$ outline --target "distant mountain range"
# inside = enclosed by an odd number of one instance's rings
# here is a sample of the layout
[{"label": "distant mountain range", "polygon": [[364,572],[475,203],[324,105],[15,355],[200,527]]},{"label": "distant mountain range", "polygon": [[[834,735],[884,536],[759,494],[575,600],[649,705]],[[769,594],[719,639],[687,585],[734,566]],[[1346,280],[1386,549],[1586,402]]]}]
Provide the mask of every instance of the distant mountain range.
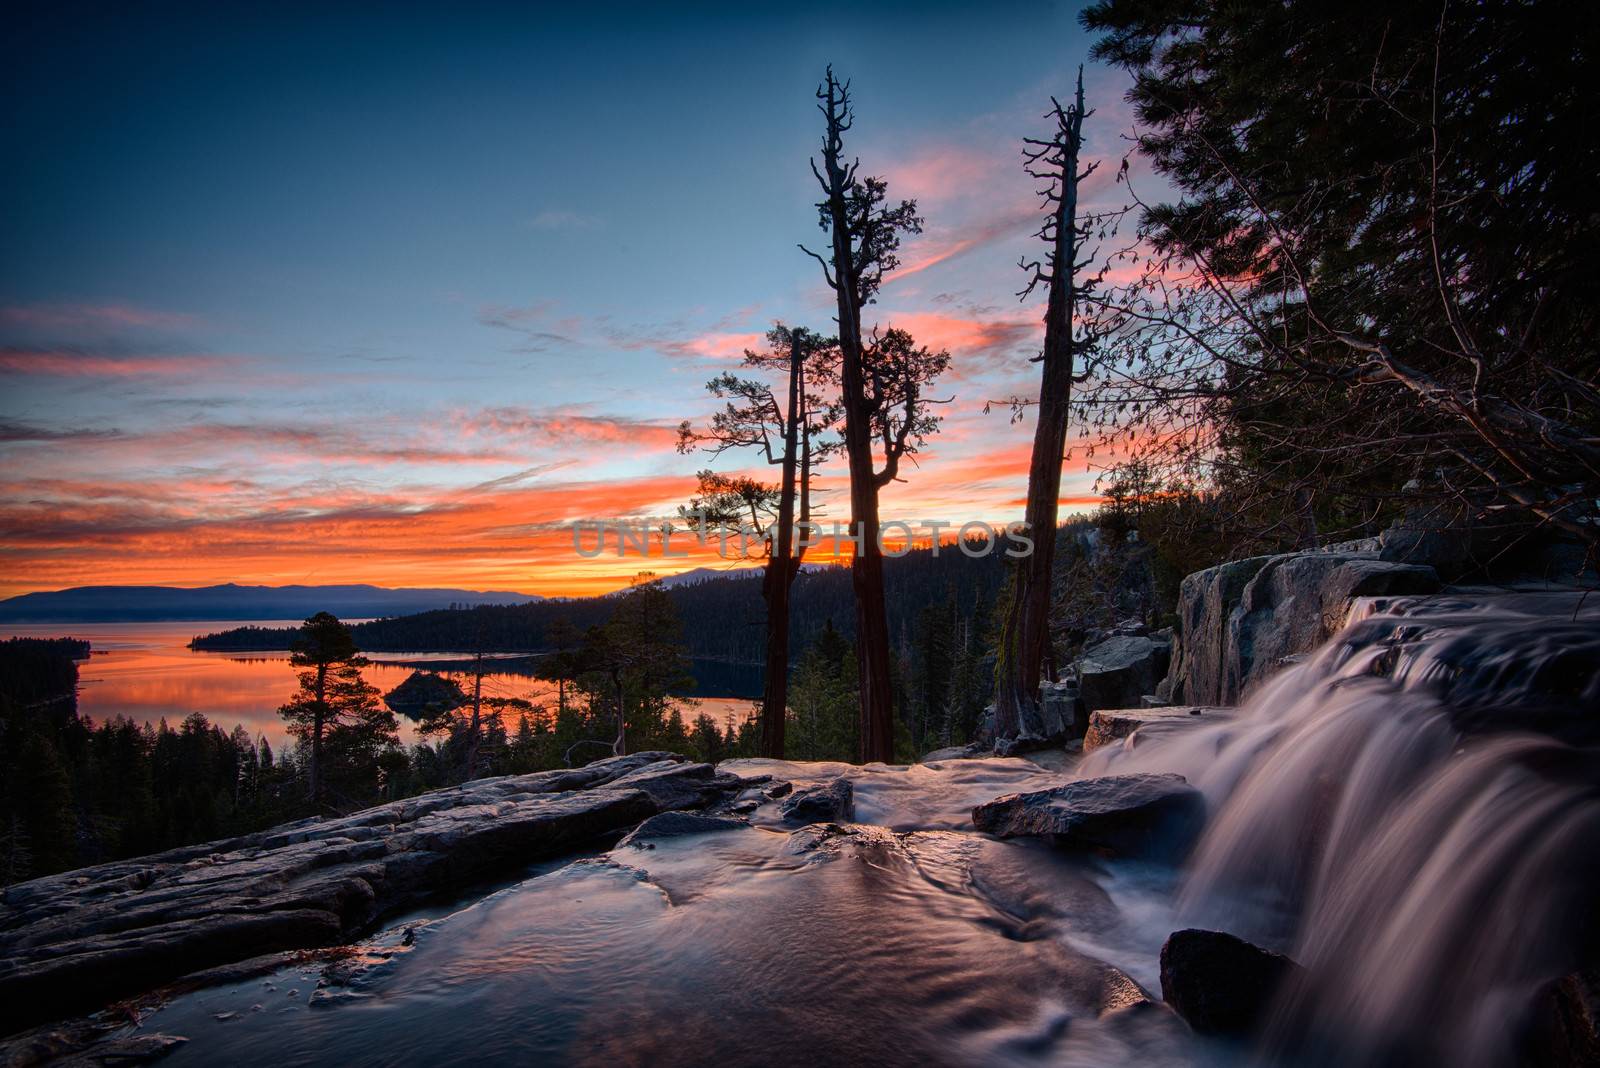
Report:
[{"label": "distant mountain range", "polygon": [[193,588],[154,586],[93,586],[27,594],[0,601],[0,623],[197,621],[216,620],[295,620],[323,611],[354,619],[398,616],[453,606],[529,604],[544,599],[536,595],[499,591],[475,591],[445,588],[392,589],[363,584],[335,585],[246,586],[230,584]]}]

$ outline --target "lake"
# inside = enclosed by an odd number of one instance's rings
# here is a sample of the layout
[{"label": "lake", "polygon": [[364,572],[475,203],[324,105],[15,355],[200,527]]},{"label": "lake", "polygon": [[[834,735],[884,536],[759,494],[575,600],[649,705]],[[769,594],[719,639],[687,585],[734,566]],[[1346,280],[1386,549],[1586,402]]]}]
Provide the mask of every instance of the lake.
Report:
[{"label": "lake", "polygon": [[[248,625],[275,627],[298,625],[298,619],[16,625],[0,628],[0,637],[74,637],[91,642],[91,658],[79,665],[79,711],[96,722],[119,715],[141,722],[177,724],[196,711],[228,731],[241,724],[253,735],[264,735],[276,749],[286,743],[286,730],[276,710],[296,692],[297,680],[287,652],[193,652],[186,647],[193,636]],[[737,722],[751,709],[751,695],[760,691],[760,669],[753,666],[691,661],[703,697],[679,700],[688,719],[703,710],[720,723]],[[364,677],[387,694],[412,671],[407,660],[471,656],[458,650],[423,653],[373,653]],[[486,695],[517,697],[554,707],[555,685],[521,675],[489,673],[483,678]],[[417,740],[414,722],[400,715],[402,741],[409,744]]]}]

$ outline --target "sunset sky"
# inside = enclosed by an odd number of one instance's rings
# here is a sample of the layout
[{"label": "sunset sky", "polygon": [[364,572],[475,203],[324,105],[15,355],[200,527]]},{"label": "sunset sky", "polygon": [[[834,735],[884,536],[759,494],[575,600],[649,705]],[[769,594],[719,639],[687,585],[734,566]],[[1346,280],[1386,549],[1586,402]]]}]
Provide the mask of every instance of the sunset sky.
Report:
[{"label": "sunset sky", "polygon": [[[671,514],[707,460],[675,453],[675,424],[710,414],[704,381],[735,363],[775,320],[832,332],[832,295],[796,242],[823,247],[808,162],[821,134],[812,94],[828,61],[854,80],[858,120],[847,147],[899,197],[917,197],[928,223],[868,316],[953,353],[944,430],[884,500],[886,519],[1019,519],[1033,426],[983,402],[1035,390],[1042,300],[1016,301],[1039,203],[1018,161],[1019,137],[1042,133],[1049,94],[1065,95],[1088,47],[1073,6],[1029,2],[964,6],[812,4],[789,16],[747,5],[593,6],[577,10],[463,4],[447,10],[286,5],[270,14],[165,5],[94,15],[62,8],[13,19],[3,49],[5,167],[0,178],[0,596],[75,585],[364,582],[571,594],[617,588],[645,561],[577,558],[568,525],[576,519]],[[1090,67],[1089,151],[1119,157],[1128,121],[1119,78]],[[1093,475],[1075,458],[1062,495],[1068,511],[1091,503]],[[825,479],[828,519],[847,520],[840,470]],[[1108,165],[1085,192],[1091,203],[1117,198]],[[651,567],[670,571],[709,562],[701,555]]]}]

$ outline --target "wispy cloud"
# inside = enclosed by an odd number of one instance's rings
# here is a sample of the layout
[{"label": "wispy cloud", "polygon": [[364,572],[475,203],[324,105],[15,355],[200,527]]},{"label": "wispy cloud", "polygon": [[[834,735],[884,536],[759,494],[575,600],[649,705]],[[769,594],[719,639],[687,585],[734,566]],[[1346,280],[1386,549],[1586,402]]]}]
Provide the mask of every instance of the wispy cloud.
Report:
[{"label": "wispy cloud", "polygon": [[37,349],[7,347],[0,349],[0,374],[64,377],[101,377],[108,378],[192,376],[211,373],[235,367],[241,362],[236,357],[198,354],[170,355],[108,355],[65,348]]},{"label": "wispy cloud", "polygon": [[0,445],[43,442],[58,443],[84,441],[103,441],[120,437],[117,431],[74,428],[53,428],[17,422],[0,421]]},{"label": "wispy cloud", "polygon": [[540,301],[525,306],[483,305],[477,311],[477,321],[485,326],[517,333],[527,340],[521,351],[543,352],[555,348],[580,346],[633,351],[650,351],[673,357],[716,360],[741,358],[746,348],[758,348],[764,343],[766,329],[750,329],[750,319],[756,312],[755,306],[725,314],[706,327],[683,321],[660,324],[621,324],[606,315],[592,318],[559,314],[555,301]]},{"label": "wispy cloud", "polygon": [[172,329],[193,327],[199,323],[198,317],[190,314],[155,310],[124,303],[50,303],[0,307],[0,322],[34,328],[77,328],[90,327]]}]

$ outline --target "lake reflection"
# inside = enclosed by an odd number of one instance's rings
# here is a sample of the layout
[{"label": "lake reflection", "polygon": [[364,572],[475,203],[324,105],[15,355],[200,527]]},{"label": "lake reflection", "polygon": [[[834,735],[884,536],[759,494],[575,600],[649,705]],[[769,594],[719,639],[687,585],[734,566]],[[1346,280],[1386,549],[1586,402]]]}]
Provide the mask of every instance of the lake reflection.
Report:
[{"label": "lake reflection", "polygon": [[[286,743],[286,730],[276,710],[294,694],[298,683],[286,652],[223,653],[190,651],[186,645],[198,633],[210,633],[248,625],[279,627],[297,625],[299,621],[249,620],[227,621],[14,625],[0,630],[0,637],[71,637],[89,640],[92,650],[90,660],[79,664],[79,711],[96,722],[118,715],[153,724],[164,718],[174,727],[192,712],[200,712],[227,731],[241,724],[253,735],[264,735],[276,749]],[[703,710],[720,723],[736,722],[750,710],[750,699],[726,695],[727,666],[707,681],[707,690],[720,695],[683,703],[687,718]],[[554,708],[555,686],[525,676],[488,673],[483,681],[486,695],[521,698]],[[394,688],[413,670],[403,661],[422,654],[377,653],[363,675],[384,693]],[[417,740],[415,724],[401,715],[401,739],[407,745]],[[445,651],[428,656],[465,656]]]}]

